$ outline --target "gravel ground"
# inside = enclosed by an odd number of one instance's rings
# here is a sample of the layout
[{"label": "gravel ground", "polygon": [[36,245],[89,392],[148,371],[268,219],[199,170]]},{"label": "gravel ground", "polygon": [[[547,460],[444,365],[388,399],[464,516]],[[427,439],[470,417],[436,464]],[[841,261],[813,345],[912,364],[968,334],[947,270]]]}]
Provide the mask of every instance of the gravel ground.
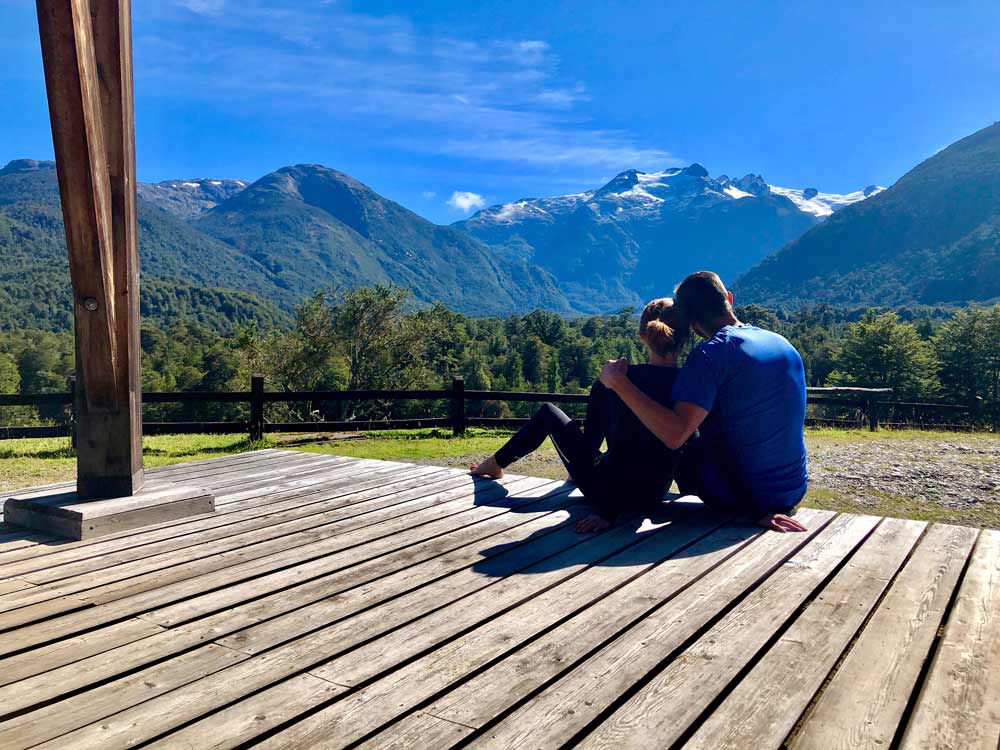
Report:
[{"label": "gravel ground", "polygon": [[[812,488],[803,504],[843,511],[916,518],[995,528],[1000,528],[1000,435],[978,434],[902,432],[858,433],[807,431]],[[563,479],[567,475],[553,450],[544,450],[510,467],[515,473]],[[420,461],[424,463],[465,467],[482,456],[457,456]]]},{"label": "gravel ground", "polygon": [[1000,435],[965,435],[956,434],[921,436],[918,432],[896,437],[888,432],[886,436],[859,440],[830,438],[809,441],[812,487],[834,492],[864,508],[878,509],[886,501],[899,501],[933,510],[973,513],[979,510],[988,515],[1000,514]]}]

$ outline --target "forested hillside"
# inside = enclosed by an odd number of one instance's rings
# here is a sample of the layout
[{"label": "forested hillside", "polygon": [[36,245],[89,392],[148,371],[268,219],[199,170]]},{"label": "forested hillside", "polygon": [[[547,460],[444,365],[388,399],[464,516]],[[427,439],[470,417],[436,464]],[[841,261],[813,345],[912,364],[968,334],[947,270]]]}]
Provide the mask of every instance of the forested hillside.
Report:
[{"label": "forested hillside", "polygon": [[450,227],[436,225],[378,194],[348,175],[319,165],[296,165],[269,174],[193,221],[193,227],[226,243],[268,270],[274,284],[302,299],[320,287],[340,286],[348,288],[375,283],[389,283],[412,289],[416,298],[426,303],[440,302],[465,313],[487,315],[542,308],[565,311],[570,309],[553,276],[529,262],[490,248],[465,233]]},{"label": "forested hillside", "polygon": [[862,202],[847,207],[755,267],[734,286],[742,298],[768,304],[798,304],[818,301],[858,305],[959,304],[1000,299],[1000,122],[955,143],[914,168],[889,189]]},{"label": "forested hillside", "polygon": [[[202,235],[175,217],[142,201],[139,206],[140,253],[142,268],[142,311],[151,320],[165,325],[181,319],[219,330],[231,329],[234,323],[256,321],[263,326],[288,323],[295,299],[286,291],[275,288],[262,268],[219,241]],[[71,291],[57,181],[53,163],[24,161],[11,163],[0,172],[0,322],[0,329],[36,328],[67,331],[72,325]]]},{"label": "forested hillside", "polygon": [[[503,314],[540,307],[568,312],[567,302],[550,275],[530,263],[493,250],[458,230],[429,223],[347,176],[322,167],[300,166],[270,174],[250,187],[233,180],[175,181],[142,186],[138,205],[143,315],[164,326],[183,319],[222,331],[253,320],[261,327],[288,323],[295,305],[318,288],[353,287],[376,282],[407,286],[424,305],[439,301],[472,314]],[[72,325],[70,288],[55,163],[18,159],[0,171],[0,329],[27,328],[66,330]]]}]

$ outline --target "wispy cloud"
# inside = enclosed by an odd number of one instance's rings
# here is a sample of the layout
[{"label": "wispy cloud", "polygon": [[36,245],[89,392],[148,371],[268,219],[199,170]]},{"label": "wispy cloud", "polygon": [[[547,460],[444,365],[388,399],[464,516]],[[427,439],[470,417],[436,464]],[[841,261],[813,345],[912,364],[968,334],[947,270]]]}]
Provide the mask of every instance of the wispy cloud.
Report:
[{"label": "wispy cloud", "polygon": [[[560,60],[547,42],[537,39],[461,39],[421,29],[404,16],[359,13],[338,2],[267,2],[256,0],[136,0],[145,6],[135,17],[146,21],[137,30],[139,75],[162,84],[258,115],[266,113],[324,126],[336,122],[384,133],[383,143],[403,150],[482,161],[556,168],[572,164],[580,173],[661,166],[672,157],[664,150],[638,141],[632,133],[594,128],[582,106],[589,100],[585,86],[560,74]],[[192,21],[192,13],[211,16],[211,22]]]},{"label": "wispy cloud", "polygon": [[178,0],[178,4],[182,7],[196,14],[204,14],[213,15],[221,12],[225,4],[225,0]]},{"label": "wispy cloud", "polygon": [[436,191],[430,190],[424,190],[421,194],[424,199],[429,200],[434,199],[437,195]]},{"label": "wispy cloud", "polygon": [[474,192],[462,191],[454,191],[451,196],[446,202],[450,206],[464,213],[469,213],[472,211],[486,207],[486,201],[484,197]]}]

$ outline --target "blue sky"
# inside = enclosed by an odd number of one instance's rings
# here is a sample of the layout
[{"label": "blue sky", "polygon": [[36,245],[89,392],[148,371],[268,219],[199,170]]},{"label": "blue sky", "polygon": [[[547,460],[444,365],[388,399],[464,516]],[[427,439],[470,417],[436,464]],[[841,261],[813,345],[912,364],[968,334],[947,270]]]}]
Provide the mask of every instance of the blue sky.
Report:
[{"label": "blue sky", "polygon": [[[1000,118],[1000,2],[979,2],[678,2],[506,0],[502,2],[258,0],[134,0],[138,169],[142,181],[204,176],[254,179],[282,165],[311,161],[340,169],[432,220],[444,223],[462,218],[481,204],[590,189],[628,168],[654,169],[700,161],[714,175],[760,173],[772,184],[845,192],[873,183],[890,184],[921,159]],[[0,159],[52,157],[33,2],[0,0],[0,124]]]}]

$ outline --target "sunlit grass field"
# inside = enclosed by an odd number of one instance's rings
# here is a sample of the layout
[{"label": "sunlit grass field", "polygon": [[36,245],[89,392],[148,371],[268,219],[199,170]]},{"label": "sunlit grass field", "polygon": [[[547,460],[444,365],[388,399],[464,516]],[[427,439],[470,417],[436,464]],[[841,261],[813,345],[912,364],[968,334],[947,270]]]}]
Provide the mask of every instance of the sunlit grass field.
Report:
[{"label": "sunlit grass field", "polygon": [[[1000,501],[992,469],[1000,450],[1000,437],[995,434],[880,430],[877,434],[862,430],[819,428],[805,431],[813,483],[803,505],[819,508],[1000,528]],[[454,438],[449,430],[429,429],[332,435],[271,435],[256,445],[241,435],[175,435],[149,436],[144,439],[144,463],[148,467],[198,460],[267,447],[364,458],[387,459],[462,467],[495,451],[510,433],[471,428],[464,437]],[[67,438],[49,438],[0,441],[0,492],[74,478],[75,458]],[[939,497],[930,490],[922,497],[914,494],[914,485],[924,492],[921,472],[940,474],[941,446],[952,449],[946,468],[972,478],[972,490],[961,489],[956,497]],[[563,479],[566,474],[550,444],[546,444],[537,454],[513,467],[517,473]],[[884,472],[876,487],[859,479],[869,480],[872,473]],[[851,467],[855,456],[864,460],[855,471]],[[907,470],[907,477],[896,479],[901,467]]]}]

